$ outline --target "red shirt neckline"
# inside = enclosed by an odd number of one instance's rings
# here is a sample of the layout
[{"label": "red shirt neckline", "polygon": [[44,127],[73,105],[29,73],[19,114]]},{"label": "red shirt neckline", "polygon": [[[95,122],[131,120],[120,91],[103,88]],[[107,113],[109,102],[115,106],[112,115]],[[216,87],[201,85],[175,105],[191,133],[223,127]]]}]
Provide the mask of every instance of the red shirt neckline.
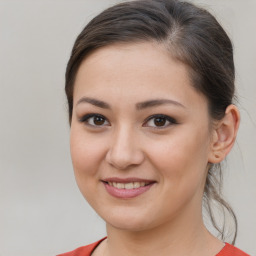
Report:
[{"label": "red shirt neckline", "polygon": [[[97,247],[98,246],[99,246],[101,242],[105,240],[108,237],[104,237],[104,238],[98,241],[93,243],[86,246],[80,247],[75,250],[74,251],[58,255],[56,256],[90,256]],[[247,254],[239,249],[228,243],[225,243],[224,247],[223,247],[219,253],[214,256],[249,256],[251,255]]]},{"label": "red shirt neckline", "polygon": [[236,247],[228,243],[225,243],[225,245],[222,249],[216,256],[249,256],[251,255],[247,254]]}]

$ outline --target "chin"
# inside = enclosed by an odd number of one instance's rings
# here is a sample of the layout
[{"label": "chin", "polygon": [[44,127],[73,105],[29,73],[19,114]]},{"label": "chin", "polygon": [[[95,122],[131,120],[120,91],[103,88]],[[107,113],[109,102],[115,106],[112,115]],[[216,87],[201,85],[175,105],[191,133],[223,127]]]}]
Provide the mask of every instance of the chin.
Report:
[{"label": "chin", "polygon": [[150,229],[150,226],[146,223],[144,221],[144,223],[131,220],[128,221],[130,222],[124,221],[117,221],[107,222],[106,220],[107,225],[109,225],[114,228],[117,229],[132,232],[139,232],[144,231]]},{"label": "chin", "polygon": [[[111,213],[106,216],[106,214],[102,214],[101,217],[105,220],[106,224],[114,228],[127,231],[136,232],[143,231],[149,229],[152,225],[152,221],[151,221],[143,215],[136,213],[138,214],[133,214],[121,213],[119,214],[115,212],[116,213]],[[150,216],[149,214],[146,216]]]}]

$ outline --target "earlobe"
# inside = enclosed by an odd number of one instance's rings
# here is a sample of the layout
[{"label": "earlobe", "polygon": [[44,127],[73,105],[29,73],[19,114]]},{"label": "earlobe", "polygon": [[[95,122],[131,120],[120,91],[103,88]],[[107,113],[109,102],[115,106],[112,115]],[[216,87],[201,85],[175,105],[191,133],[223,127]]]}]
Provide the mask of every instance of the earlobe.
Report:
[{"label": "earlobe", "polygon": [[234,144],[239,126],[240,120],[240,116],[238,108],[235,105],[231,104],[226,108],[225,115],[222,119],[218,121],[215,128],[214,129],[211,144],[211,148],[209,157],[208,161],[211,163],[219,163],[223,160],[224,160],[232,148]]}]

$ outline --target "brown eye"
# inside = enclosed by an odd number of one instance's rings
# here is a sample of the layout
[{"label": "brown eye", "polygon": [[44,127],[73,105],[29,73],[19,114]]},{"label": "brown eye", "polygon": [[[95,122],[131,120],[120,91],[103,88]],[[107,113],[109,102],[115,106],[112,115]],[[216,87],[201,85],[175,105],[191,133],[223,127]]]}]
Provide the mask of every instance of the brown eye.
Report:
[{"label": "brown eye", "polygon": [[156,117],[158,118],[154,118],[154,122],[155,126],[165,126],[167,120],[165,119],[167,118],[160,117]]},{"label": "brown eye", "polygon": [[143,125],[143,126],[155,128],[159,128],[159,129],[163,128],[167,128],[167,127],[172,125],[177,124],[177,121],[173,118],[169,116],[161,114],[157,114],[157,115],[150,116],[147,120]]},{"label": "brown eye", "polygon": [[103,125],[105,121],[105,119],[103,117],[99,116],[95,116],[93,119],[93,123],[96,125]]},{"label": "brown eye", "polygon": [[83,116],[80,120],[80,122],[85,123],[87,125],[97,127],[108,126],[110,125],[108,121],[104,116],[97,114],[90,114]]}]

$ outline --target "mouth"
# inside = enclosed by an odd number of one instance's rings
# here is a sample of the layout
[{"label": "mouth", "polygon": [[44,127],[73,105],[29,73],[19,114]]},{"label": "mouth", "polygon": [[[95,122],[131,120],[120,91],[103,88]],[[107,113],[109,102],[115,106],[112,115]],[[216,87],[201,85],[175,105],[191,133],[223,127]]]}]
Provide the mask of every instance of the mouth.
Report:
[{"label": "mouth", "polygon": [[112,196],[120,199],[127,199],[136,197],[144,193],[150,189],[156,182],[156,181],[149,180],[145,180],[134,178],[126,179],[114,178],[110,178],[108,179],[102,180],[107,192]]},{"label": "mouth", "polygon": [[144,187],[152,183],[148,182],[131,182],[127,183],[113,182],[107,181],[109,182],[106,182],[108,185],[114,187],[118,189],[125,189],[129,190],[132,189],[137,189],[141,187]]}]

